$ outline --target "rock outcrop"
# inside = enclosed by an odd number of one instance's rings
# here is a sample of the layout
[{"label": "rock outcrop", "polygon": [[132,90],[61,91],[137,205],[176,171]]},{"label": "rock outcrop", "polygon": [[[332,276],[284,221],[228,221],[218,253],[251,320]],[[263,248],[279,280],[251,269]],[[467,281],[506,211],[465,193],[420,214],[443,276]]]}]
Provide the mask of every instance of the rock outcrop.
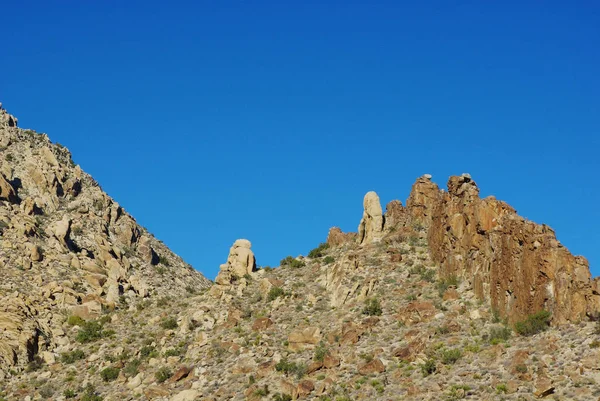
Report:
[{"label": "rock outcrop", "polygon": [[364,209],[363,215],[358,228],[358,239],[360,244],[367,244],[379,240],[382,234],[384,225],[383,214],[381,204],[378,196],[374,191],[370,191],[365,195],[363,203]]},{"label": "rock outcrop", "polygon": [[426,193],[423,198],[436,200],[433,207],[429,203],[427,210],[433,209],[428,232],[430,251],[433,259],[440,264],[441,274],[446,277],[455,275],[470,282],[480,299],[491,302],[492,307],[512,322],[520,320],[542,309],[551,310],[555,324],[581,320],[600,311],[600,296],[595,292],[587,261],[582,257],[573,256],[556,238],[554,231],[547,226],[534,223],[517,215],[516,211],[507,204],[492,197],[480,200],[478,187],[468,174],[449,178],[447,193]]},{"label": "rock outcrop", "polygon": [[237,239],[234,243],[230,250],[226,263],[220,266],[220,271],[215,281],[217,284],[224,285],[228,285],[247,274],[249,274],[256,270],[256,263],[254,254],[251,249],[251,242],[245,239]]},{"label": "rock outcrop", "polygon": [[46,135],[18,128],[16,119],[0,108],[0,273],[0,375],[4,368],[17,370],[33,360],[43,348],[51,352],[59,339],[65,316],[74,315],[90,320],[121,303],[122,307],[138,298],[158,296],[177,296],[187,293],[186,287],[199,290],[209,286],[210,282],[175,255],[163,244],[143,229],[78,166],[74,164],[69,151],[61,145],[53,144]]}]

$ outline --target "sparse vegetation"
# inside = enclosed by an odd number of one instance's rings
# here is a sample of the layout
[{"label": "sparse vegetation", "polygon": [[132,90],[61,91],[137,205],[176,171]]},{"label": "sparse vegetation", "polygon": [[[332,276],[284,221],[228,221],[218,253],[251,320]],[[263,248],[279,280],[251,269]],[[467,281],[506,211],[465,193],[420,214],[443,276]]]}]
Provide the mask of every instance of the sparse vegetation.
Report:
[{"label": "sparse vegetation", "polygon": [[329,248],[329,244],[325,243],[320,243],[318,247],[314,249],[313,249],[309,252],[308,257],[313,258],[319,258],[323,256],[324,256],[325,251]]},{"label": "sparse vegetation", "polygon": [[369,298],[365,300],[365,305],[363,309],[362,313],[369,316],[378,316],[382,315],[382,308],[380,303],[378,299],[376,298]]},{"label": "sparse vegetation", "polygon": [[305,364],[291,362],[286,359],[288,358],[282,358],[275,366],[276,371],[281,372],[287,375],[295,375],[296,379],[301,379],[306,373],[307,368]]},{"label": "sparse vegetation", "polygon": [[280,266],[282,267],[301,268],[305,266],[306,264],[304,261],[294,258],[291,256],[287,256],[287,257],[281,260],[280,262]]},{"label": "sparse vegetation", "polygon": [[170,330],[176,329],[178,327],[177,320],[176,318],[172,317],[171,318],[163,319],[165,320],[161,321],[160,325],[163,329]]},{"label": "sparse vegetation", "polygon": [[421,372],[423,375],[423,377],[426,377],[436,372],[437,369],[436,366],[435,360],[431,359],[427,359],[424,363],[420,365]]},{"label": "sparse vegetation", "polygon": [[538,333],[547,329],[549,326],[551,318],[551,312],[544,310],[538,312],[528,316],[524,321],[520,321],[515,323],[514,328],[517,333],[523,336],[530,336]]},{"label": "sparse vegetation", "polygon": [[67,364],[71,364],[79,360],[81,360],[85,358],[85,353],[81,350],[72,350],[74,351],[62,353],[61,356],[61,362]]},{"label": "sparse vegetation", "polygon": [[108,367],[100,371],[100,375],[103,380],[103,381],[108,382],[116,380],[119,375],[120,371],[120,369],[115,367]]},{"label": "sparse vegetation", "polygon": [[284,295],[284,291],[282,288],[274,286],[274,287],[271,288],[268,293],[267,298],[269,302],[273,301],[279,297]]},{"label": "sparse vegetation", "polygon": [[156,379],[158,383],[162,383],[169,379],[172,375],[172,371],[167,367],[161,367],[155,374],[155,379]]}]

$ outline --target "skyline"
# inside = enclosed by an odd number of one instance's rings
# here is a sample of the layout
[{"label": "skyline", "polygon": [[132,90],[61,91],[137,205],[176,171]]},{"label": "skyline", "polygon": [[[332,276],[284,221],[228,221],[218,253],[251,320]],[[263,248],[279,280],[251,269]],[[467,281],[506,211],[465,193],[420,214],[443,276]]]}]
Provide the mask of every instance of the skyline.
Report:
[{"label": "skyline", "polygon": [[600,7],[591,1],[572,4],[549,2],[542,8],[535,2],[484,4],[429,2],[409,4],[387,2],[298,4],[225,2],[200,4],[148,2],[53,5],[37,0],[27,5],[11,4],[4,6],[8,18],[0,29],[7,58],[0,75],[0,103],[19,120],[19,126],[42,132],[71,150],[75,162],[98,181],[103,189],[154,235],[212,280],[238,237],[251,240],[258,264],[274,266],[287,255],[305,254],[325,240],[331,226],[355,232],[361,217],[363,195],[372,189],[379,194],[383,209],[392,198],[405,202],[416,178],[428,172],[442,189],[449,176],[470,173],[481,190],[481,197],[492,195],[514,207],[522,216],[555,229],[558,239],[574,254],[587,257],[593,276],[600,276],[600,221],[598,180],[600,141],[600,53]]}]

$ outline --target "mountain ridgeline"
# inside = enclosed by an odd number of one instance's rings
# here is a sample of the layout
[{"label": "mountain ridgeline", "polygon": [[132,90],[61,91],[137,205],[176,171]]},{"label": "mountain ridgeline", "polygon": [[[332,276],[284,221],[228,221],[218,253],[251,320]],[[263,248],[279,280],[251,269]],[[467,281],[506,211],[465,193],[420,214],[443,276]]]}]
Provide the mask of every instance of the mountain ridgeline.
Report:
[{"label": "mountain ridgeline", "polygon": [[468,174],[450,177],[444,192],[426,175],[417,179],[405,205],[395,199],[384,210],[375,191],[366,193],[357,232],[345,233],[334,226],[324,242],[304,256],[286,256],[277,268],[259,268],[249,240],[236,239],[213,284],[143,228],[87,174],[72,161],[70,152],[44,135],[17,127],[17,119],[0,108],[0,400],[136,400],[181,401],[210,400],[287,401],[299,399],[326,401],[379,400],[532,400],[547,397],[580,401],[600,398],[600,280],[591,278],[586,258],[571,255],[548,226],[536,224],[519,216],[509,205],[492,197],[480,198],[478,186]]}]

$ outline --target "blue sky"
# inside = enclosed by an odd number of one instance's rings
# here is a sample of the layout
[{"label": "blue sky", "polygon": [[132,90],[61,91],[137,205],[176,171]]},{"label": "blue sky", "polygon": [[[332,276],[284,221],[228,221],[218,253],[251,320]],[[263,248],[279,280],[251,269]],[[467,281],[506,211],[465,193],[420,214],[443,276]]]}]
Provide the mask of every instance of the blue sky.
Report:
[{"label": "blue sky", "polygon": [[260,265],[276,265],[284,256],[304,254],[324,240],[331,225],[355,231],[361,216],[364,192],[377,190],[384,204],[393,199],[405,200],[416,177],[429,172],[442,188],[449,176],[469,171],[485,195],[495,194],[533,221],[550,225],[570,251],[588,257],[594,275],[600,275],[600,190],[598,186],[600,137],[600,5],[591,1],[448,2],[444,1],[401,2],[309,1],[305,2],[151,1],[118,2],[40,1],[10,2],[2,5],[0,88],[0,102],[19,119],[19,126],[44,132],[73,151],[74,159],[141,223],[209,278],[214,278],[235,238],[249,238]]}]

